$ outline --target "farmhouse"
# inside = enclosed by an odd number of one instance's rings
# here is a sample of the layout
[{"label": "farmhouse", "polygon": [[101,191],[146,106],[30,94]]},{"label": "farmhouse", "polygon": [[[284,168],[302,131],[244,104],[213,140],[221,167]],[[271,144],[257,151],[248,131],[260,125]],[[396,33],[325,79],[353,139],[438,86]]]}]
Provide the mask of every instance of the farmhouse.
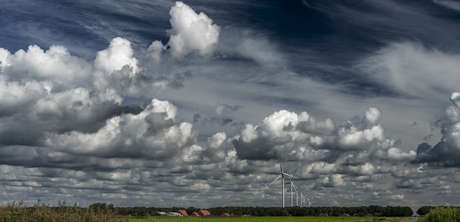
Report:
[{"label": "farmhouse", "polygon": [[205,210],[201,210],[197,213],[201,216],[206,216],[211,215],[209,211]]},{"label": "farmhouse", "polygon": [[184,210],[179,210],[178,213],[179,213],[183,216],[188,216],[187,212]]},{"label": "farmhouse", "polygon": [[193,212],[190,216],[200,216],[197,212]]}]

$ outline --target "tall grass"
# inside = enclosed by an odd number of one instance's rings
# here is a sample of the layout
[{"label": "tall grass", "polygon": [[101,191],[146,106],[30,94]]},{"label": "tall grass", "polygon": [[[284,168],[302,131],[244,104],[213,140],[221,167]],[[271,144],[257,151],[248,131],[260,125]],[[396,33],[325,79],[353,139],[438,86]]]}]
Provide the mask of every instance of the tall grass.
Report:
[{"label": "tall grass", "polygon": [[58,206],[52,206],[40,202],[40,198],[32,207],[28,207],[22,202],[13,202],[0,206],[0,221],[5,222],[27,221],[42,222],[94,222],[117,221],[121,220],[122,216],[117,214],[117,209],[112,210],[108,209],[103,210],[102,208],[94,209],[89,207],[85,208],[82,208],[76,204],[73,206],[66,206],[67,203],[59,201]]},{"label": "tall grass", "polygon": [[449,208],[439,207],[430,211],[425,217],[427,222],[460,222],[460,209],[456,208]]}]

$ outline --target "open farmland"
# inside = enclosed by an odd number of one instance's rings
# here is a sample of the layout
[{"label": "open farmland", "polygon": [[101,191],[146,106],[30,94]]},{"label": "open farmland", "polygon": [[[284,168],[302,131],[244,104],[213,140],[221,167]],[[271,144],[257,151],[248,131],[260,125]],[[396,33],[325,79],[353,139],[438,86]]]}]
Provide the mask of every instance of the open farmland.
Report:
[{"label": "open farmland", "polygon": [[358,217],[243,217],[221,218],[216,218],[194,217],[152,217],[148,219],[131,219],[130,222],[146,222],[150,221],[161,222],[183,222],[194,221],[217,222],[231,222],[235,221],[256,222],[279,222],[283,221],[296,222],[338,222],[342,221],[353,222],[357,221],[364,222],[396,222],[401,221],[407,218],[395,217],[391,218],[379,217],[372,217],[368,218]]}]

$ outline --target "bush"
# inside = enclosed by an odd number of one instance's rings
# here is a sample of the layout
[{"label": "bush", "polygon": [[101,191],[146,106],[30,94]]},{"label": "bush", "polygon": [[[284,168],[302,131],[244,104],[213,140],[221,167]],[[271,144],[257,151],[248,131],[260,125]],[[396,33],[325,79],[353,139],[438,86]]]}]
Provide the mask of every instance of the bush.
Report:
[{"label": "bush", "polygon": [[110,210],[108,208],[104,210],[100,208],[96,209],[90,208],[82,208],[76,204],[73,206],[66,206],[65,202],[59,202],[57,207],[41,203],[39,198],[38,201],[31,207],[27,207],[22,201],[18,203],[15,202],[0,206],[0,221],[8,222],[19,221],[23,221],[46,222],[50,221],[75,222],[90,222],[113,221],[121,220],[121,217],[117,213],[117,209]]},{"label": "bush", "polygon": [[460,209],[456,208],[452,208],[448,207],[448,208],[439,207],[430,211],[428,215],[426,215],[426,220],[429,222],[456,222],[460,221]]}]

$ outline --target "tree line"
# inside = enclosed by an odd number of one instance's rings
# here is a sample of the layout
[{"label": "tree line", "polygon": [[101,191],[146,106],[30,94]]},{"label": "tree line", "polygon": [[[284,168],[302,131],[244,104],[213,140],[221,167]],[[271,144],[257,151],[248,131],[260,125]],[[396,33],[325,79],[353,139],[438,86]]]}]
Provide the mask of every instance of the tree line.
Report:
[{"label": "tree line", "polygon": [[[386,207],[371,205],[372,206],[350,207],[288,207],[284,208],[280,207],[221,207],[206,208],[212,215],[220,215],[224,213],[227,213],[235,215],[270,216],[319,216],[327,214],[329,216],[340,216],[347,213],[350,216],[364,216],[371,214],[374,216],[399,217],[412,216],[413,212],[410,207],[396,206],[386,206]],[[118,207],[117,209],[119,214],[125,215],[142,216],[146,216],[158,211],[167,212],[176,212],[180,210],[185,210],[189,215],[202,209],[198,208],[192,207],[185,208],[181,207],[172,207],[168,208],[156,207]],[[113,204],[100,203],[96,203],[89,206],[95,209],[99,208],[103,209],[107,208],[114,209]]]},{"label": "tree line", "polygon": [[[431,210],[441,207],[442,208],[443,206],[423,206],[419,208],[416,212],[420,215],[424,215],[428,214]],[[460,209],[460,207],[449,207],[455,209]],[[443,207],[445,208],[449,208],[445,206]]]}]

